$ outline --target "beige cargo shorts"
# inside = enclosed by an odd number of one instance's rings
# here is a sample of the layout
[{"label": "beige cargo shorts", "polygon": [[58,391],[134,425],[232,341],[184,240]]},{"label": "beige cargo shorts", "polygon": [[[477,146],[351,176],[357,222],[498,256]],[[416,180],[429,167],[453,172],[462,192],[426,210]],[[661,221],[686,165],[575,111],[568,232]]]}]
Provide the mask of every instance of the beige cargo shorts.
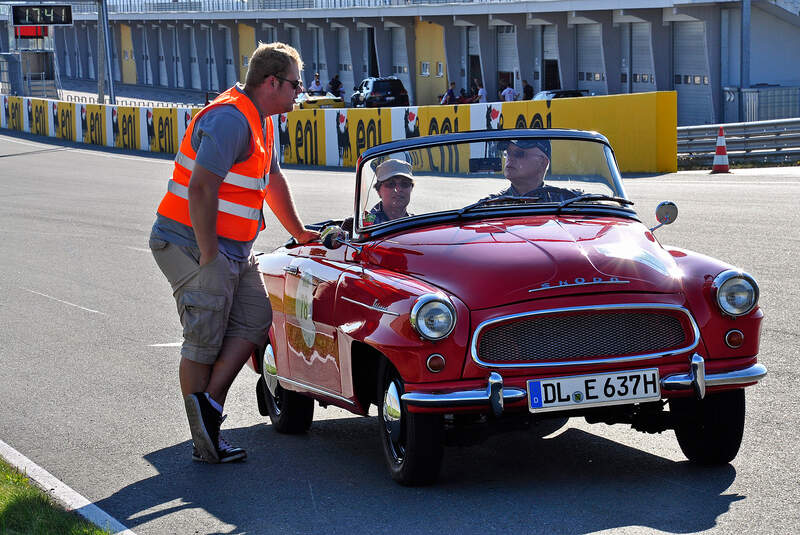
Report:
[{"label": "beige cargo shorts", "polygon": [[271,310],[264,283],[253,255],[245,262],[233,261],[220,252],[210,263],[201,267],[199,263],[200,253],[198,247],[180,246],[151,236],[149,245],[157,264],[171,285],[183,331],[182,357],[203,364],[213,364],[216,360],[225,337],[240,337],[261,347],[265,344],[272,317]]}]

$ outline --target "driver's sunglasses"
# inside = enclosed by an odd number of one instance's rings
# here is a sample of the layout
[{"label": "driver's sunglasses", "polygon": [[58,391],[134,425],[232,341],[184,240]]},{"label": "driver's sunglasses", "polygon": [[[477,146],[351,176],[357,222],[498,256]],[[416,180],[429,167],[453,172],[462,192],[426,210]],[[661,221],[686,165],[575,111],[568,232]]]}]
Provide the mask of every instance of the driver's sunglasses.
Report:
[{"label": "driver's sunglasses", "polygon": [[284,82],[287,82],[291,84],[294,90],[297,90],[303,83],[301,79],[295,80],[291,80],[277,75],[273,75],[276,76],[274,77]]},{"label": "driver's sunglasses", "polygon": [[528,151],[524,150],[507,148],[509,149],[503,150],[504,154],[507,158],[509,157],[516,160],[524,158],[528,155]]},{"label": "driver's sunglasses", "polygon": [[413,181],[406,179],[389,179],[381,183],[382,186],[387,186],[391,189],[394,189],[399,186],[400,189],[410,189],[413,185]]}]

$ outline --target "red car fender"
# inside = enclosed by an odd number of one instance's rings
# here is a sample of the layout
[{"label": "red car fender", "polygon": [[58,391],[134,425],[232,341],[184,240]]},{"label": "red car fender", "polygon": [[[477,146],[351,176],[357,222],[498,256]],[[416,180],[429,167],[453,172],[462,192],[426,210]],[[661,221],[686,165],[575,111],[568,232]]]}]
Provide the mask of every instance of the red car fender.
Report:
[{"label": "red car fender", "polygon": [[[698,325],[710,359],[750,357],[758,353],[761,325],[763,313],[758,306],[746,316],[735,318],[723,314],[716,302],[712,284],[716,276],[723,271],[736,268],[728,264],[699,253],[674,247],[664,247],[674,257],[683,274],[683,287],[688,306]],[[744,336],[744,343],[738,348],[731,348],[725,342],[725,334],[734,329],[741,331]]]}]

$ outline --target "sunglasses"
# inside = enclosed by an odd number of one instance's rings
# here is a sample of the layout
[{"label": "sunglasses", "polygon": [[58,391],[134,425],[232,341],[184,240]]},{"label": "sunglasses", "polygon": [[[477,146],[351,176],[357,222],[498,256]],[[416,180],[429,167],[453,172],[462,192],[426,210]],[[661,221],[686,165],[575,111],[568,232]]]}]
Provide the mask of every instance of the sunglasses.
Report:
[{"label": "sunglasses", "polygon": [[291,84],[294,90],[297,90],[303,83],[301,79],[295,80],[291,80],[277,75],[273,75],[276,76],[274,77],[284,82],[287,82]]},{"label": "sunglasses", "polygon": [[542,153],[535,153],[531,151],[509,148],[503,151],[506,158],[511,158],[516,160],[524,158],[535,154],[538,157],[547,156]]},{"label": "sunglasses", "polygon": [[402,189],[409,189],[413,187],[413,182],[408,179],[392,179],[381,182],[381,186],[387,186],[391,189],[394,189],[398,187]]}]

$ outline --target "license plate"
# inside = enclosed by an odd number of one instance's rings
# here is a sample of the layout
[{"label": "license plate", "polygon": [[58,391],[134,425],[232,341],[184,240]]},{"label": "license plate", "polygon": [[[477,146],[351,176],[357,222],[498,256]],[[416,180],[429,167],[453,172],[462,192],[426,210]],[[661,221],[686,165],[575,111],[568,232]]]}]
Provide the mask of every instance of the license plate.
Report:
[{"label": "license plate", "polygon": [[610,373],[532,380],[527,381],[529,408],[530,412],[543,412],[567,408],[588,407],[631,403],[660,400],[660,382],[657,368]]},{"label": "license plate", "polygon": [[394,101],[395,99],[395,97],[393,96],[387,96],[386,99],[388,101]]}]

